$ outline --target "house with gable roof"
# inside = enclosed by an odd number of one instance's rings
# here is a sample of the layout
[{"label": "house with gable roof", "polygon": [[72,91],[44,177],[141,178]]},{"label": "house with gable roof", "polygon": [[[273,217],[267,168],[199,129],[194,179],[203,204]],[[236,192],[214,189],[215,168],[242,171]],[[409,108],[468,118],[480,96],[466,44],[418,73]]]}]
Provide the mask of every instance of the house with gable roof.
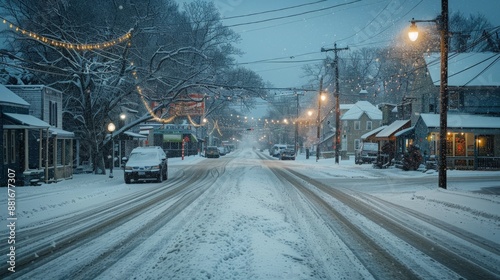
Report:
[{"label": "house with gable roof", "polygon": [[341,116],[341,125],[342,123],[341,132],[341,150],[347,152],[347,154],[354,154],[362,140],[361,139],[364,134],[378,128],[382,125],[382,111],[368,101],[358,101],[345,112]]},{"label": "house with gable roof", "polygon": [[[447,168],[476,169],[500,168],[500,116],[500,53],[485,52],[479,53],[473,52],[469,53],[450,53],[448,61],[448,93],[449,97],[447,123]],[[439,112],[440,92],[440,53],[425,54],[424,60],[425,66],[417,75],[414,86],[415,90],[408,95],[412,101],[410,108],[411,127],[395,134],[398,143],[411,143],[419,146],[425,157],[437,157],[440,151],[438,147],[440,122]]]},{"label": "house with gable roof", "polygon": [[[0,144],[2,148],[0,152],[2,174],[7,174],[8,169],[15,171],[16,184],[21,185],[36,184],[42,180],[46,182],[60,179],[71,178],[73,174],[73,133],[62,130],[62,109],[62,97],[61,93],[43,86],[20,86],[11,89],[0,84],[0,136]],[[30,103],[12,91],[19,91],[22,89],[32,93],[32,96],[18,92],[24,97],[30,100]],[[6,180],[3,176],[0,185],[7,185]]]}]

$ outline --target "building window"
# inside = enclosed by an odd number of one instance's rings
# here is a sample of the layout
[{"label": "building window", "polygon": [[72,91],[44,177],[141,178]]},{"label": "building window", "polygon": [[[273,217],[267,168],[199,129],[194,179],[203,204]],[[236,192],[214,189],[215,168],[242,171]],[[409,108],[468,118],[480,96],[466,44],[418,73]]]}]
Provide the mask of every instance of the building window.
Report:
[{"label": "building window", "polygon": [[49,103],[49,124],[53,126],[57,127],[58,117],[57,113],[58,109],[57,102],[51,101]]},{"label": "building window", "polygon": [[449,94],[449,109],[459,109],[464,107],[464,95],[459,92],[451,91]]},{"label": "building window", "polygon": [[355,150],[359,149],[360,145],[360,139],[355,139],[354,142],[354,148]]},{"label": "building window", "polygon": [[15,163],[16,159],[15,149],[16,147],[16,139],[15,130],[12,130],[11,133],[10,150],[10,155],[11,163]]},{"label": "building window", "polygon": [[372,130],[372,121],[367,121],[366,124],[366,129],[368,130]]},{"label": "building window", "polygon": [[7,164],[8,162],[8,140],[7,131],[4,131],[3,134],[3,160],[4,164]]},{"label": "building window", "polygon": [[355,121],[354,124],[354,129],[356,130],[360,130],[361,129],[360,126],[360,121]]},{"label": "building window", "polygon": [[479,135],[477,138],[477,145],[478,155],[481,156],[494,156],[494,136],[490,135]]}]

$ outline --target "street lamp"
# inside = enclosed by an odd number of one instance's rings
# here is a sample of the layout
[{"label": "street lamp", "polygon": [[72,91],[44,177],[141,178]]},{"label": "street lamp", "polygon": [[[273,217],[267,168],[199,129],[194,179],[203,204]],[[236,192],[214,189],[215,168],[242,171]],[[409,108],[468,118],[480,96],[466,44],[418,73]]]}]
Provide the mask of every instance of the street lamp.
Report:
[{"label": "street lamp", "polygon": [[113,132],[114,132],[116,128],[115,125],[111,122],[110,122],[107,127],[108,130],[110,134],[112,145],[111,151],[111,155],[110,159],[111,159],[110,169],[110,173],[109,178],[113,178],[113,173],[114,155],[114,149]]},{"label": "street lamp", "polygon": [[413,42],[414,42],[418,39],[418,35],[419,35],[415,20],[412,20],[411,23],[411,25],[408,32],[409,39]]},{"label": "street lamp", "polygon": [[448,40],[449,36],[448,17],[448,0],[441,0],[442,7],[441,16],[434,20],[416,20],[412,19],[409,34],[408,33],[410,40],[415,41],[418,37],[418,31],[416,26],[416,22],[436,22],[439,27],[441,35],[441,66],[440,89],[440,120],[439,143],[439,179],[438,183],[440,188],[447,189],[447,183],[446,172],[447,166],[446,149],[447,145],[446,141],[447,137],[447,122],[448,100]]}]

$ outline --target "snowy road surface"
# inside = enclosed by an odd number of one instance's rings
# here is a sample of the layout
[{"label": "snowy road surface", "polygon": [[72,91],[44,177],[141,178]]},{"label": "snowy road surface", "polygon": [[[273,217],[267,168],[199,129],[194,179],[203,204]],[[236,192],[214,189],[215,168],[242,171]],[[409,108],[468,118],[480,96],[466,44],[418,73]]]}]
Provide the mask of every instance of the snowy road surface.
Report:
[{"label": "snowy road surface", "polygon": [[[437,189],[437,173],[406,172],[396,169],[378,170],[366,165],[354,165],[352,160],[335,165],[333,159],[309,160],[300,157],[295,161],[280,161],[249,149],[238,150],[218,159],[190,157],[185,160],[169,159],[169,179],[162,183],[125,184],[119,170],[115,172],[115,179],[97,175],[75,175],[74,179],[39,187],[17,187],[16,192],[17,215],[15,252],[16,272],[9,272],[5,260],[10,246],[4,237],[1,279],[428,279],[432,278],[447,279],[500,279],[500,217],[500,172],[449,171],[448,190]],[[7,198],[2,194],[0,201],[2,206],[1,219],[7,224]],[[0,232],[6,237],[9,233],[4,225]]]}]

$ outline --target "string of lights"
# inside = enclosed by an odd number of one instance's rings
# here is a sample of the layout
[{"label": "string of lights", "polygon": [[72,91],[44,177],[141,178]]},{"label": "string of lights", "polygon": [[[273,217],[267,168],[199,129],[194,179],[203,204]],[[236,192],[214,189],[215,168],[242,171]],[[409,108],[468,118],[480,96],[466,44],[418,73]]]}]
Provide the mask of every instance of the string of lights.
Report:
[{"label": "string of lights", "polygon": [[31,38],[38,41],[55,47],[76,50],[82,50],[80,51],[89,50],[102,49],[111,47],[126,41],[130,40],[132,36],[130,31],[119,37],[115,39],[103,42],[94,43],[88,44],[83,44],[66,42],[59,40],[40,35],[34,32],[26,30],[10,22],[4,18],[0,17],[3,24],[7,25],[10,29],[23,35]]}]

